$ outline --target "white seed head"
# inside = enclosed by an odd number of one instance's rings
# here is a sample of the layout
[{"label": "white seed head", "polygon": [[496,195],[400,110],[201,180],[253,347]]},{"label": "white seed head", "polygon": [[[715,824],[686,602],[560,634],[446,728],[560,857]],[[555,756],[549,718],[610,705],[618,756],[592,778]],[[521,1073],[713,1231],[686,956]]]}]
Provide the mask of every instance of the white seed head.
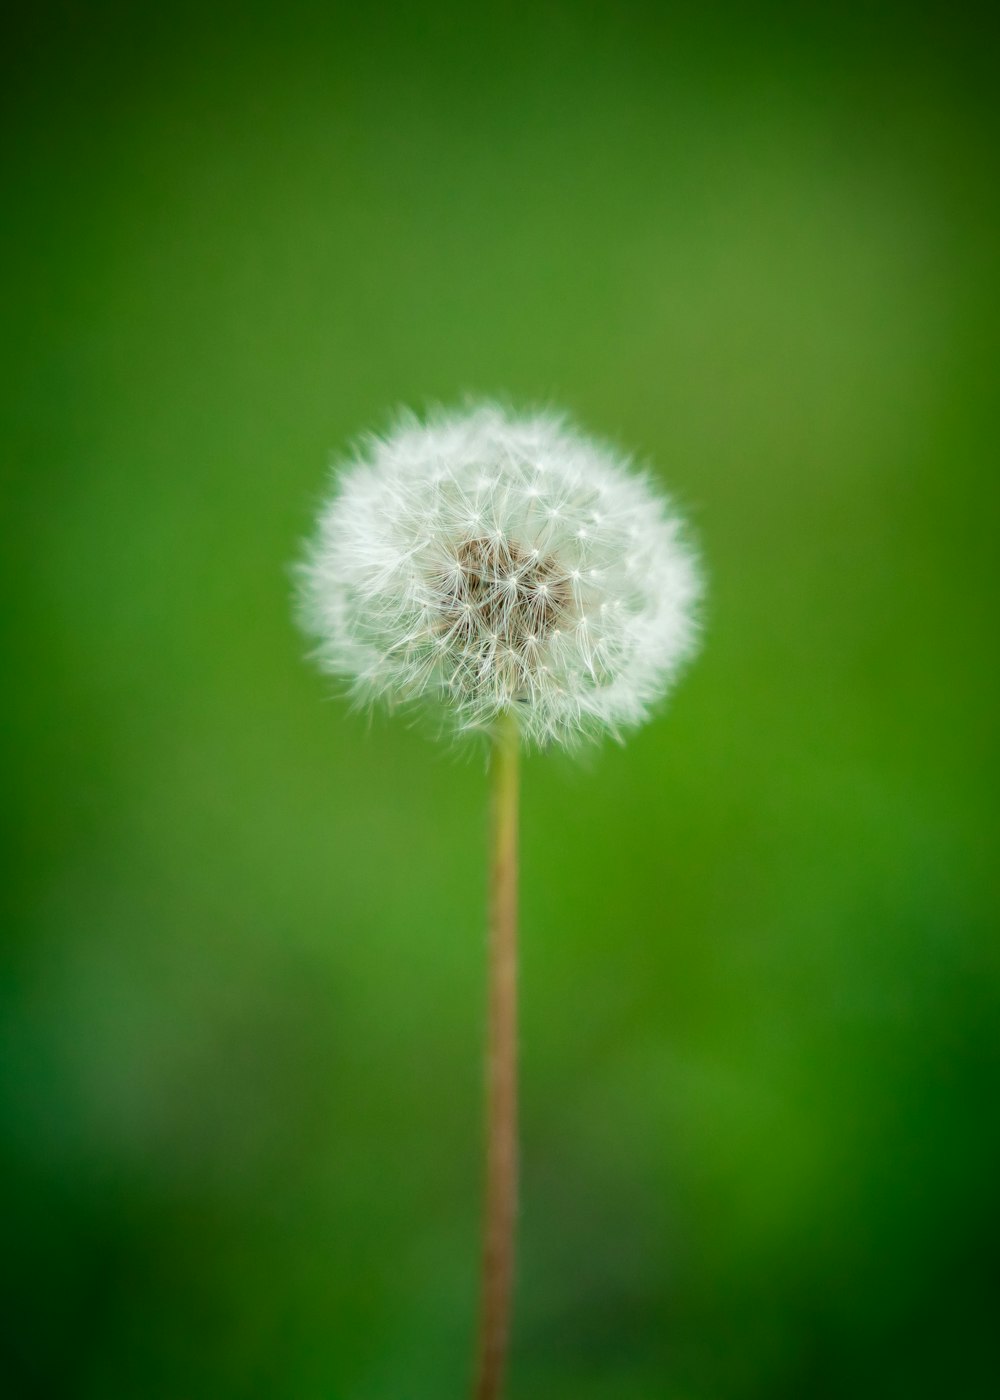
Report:
[{"label": "white seed head", "polygon": [[659,491],[612,448],[582,434],[551,412],[517,415],[485,402],[460,411],[432,413],[425,422],[404,414],[386,436],[366,438],[355,459],[342,465],[299,574],[303,625],[318,641],[315,655],[323,669],[347,680],[359,701],[427,702],[460,731],[487,729],[501,713],[515,708],[524,738],[538,745],[615,734],[642,721],[695,647],[700,575],[680,519]]}]

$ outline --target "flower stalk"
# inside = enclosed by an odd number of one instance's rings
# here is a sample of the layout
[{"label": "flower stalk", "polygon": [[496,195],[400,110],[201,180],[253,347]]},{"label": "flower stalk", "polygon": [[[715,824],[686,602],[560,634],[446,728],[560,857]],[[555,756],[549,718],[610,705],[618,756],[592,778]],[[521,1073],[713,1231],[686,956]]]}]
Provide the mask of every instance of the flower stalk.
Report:
[{"label": "flower stalk", "polygon": [[492,760],[491,867],[486,1075],[486,1169],[480,1327],[474,1400],[497,1400],[501,1394],[510,1332],[518,1169],[517,1132],[517,907],[518,867],[519,735],[516,715],[510,710],[499,717],[494,730]]}]

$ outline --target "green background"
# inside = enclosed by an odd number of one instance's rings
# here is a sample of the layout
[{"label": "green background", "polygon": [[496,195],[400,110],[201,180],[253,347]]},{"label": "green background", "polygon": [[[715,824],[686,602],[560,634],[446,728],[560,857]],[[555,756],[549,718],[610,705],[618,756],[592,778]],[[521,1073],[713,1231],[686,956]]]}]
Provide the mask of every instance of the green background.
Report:
[{"label": "green background", "polygon": [[402,723],[356,717],[309,666],[291,621],[289,568],[324,490],[330,456],[400,403],[453,402],[469,390],[558,403],[652,462],[693,520],[710,576],[704,649],[664,713],[621,749],[527,762],[523,818],[523,1191],[511,1400],[720,1400],[994,1395],[997,1381],[1000,972],[996,938],[997,112],[989,33],[969,10],[561,5],[342,10],[293,4],[208,10],[46,6],[23,15],[4,58],[4,698],[6,853],[0,1092],[6,1394],[96,1400],[428,1400],[465,1394],[474,1324],[480,1188],[486,781],[481,754],[442,750]]}]

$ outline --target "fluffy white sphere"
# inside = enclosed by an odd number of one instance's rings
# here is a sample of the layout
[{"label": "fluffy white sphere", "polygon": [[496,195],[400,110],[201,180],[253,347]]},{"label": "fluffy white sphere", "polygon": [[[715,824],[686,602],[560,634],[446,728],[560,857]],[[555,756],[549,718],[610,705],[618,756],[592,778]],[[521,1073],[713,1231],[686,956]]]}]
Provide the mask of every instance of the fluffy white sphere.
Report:
[{"label": "fluffy white sphere", "polygon": [[524,738],[540,745],[621,731],[644,720],[696,643],[694,611],[701,589],[695,558],[669,502],[619,454],[550,413],[514,415],[491,403],[431,416],[425,423],[408,414],[385,436],[366,439],[356,459],[342,465],[299,576],[303,624],[319,641],[315,654],[322,668],[348,681],[360,701],[431,702],[461,731],[487,728],[502,712],[515,708]]}]

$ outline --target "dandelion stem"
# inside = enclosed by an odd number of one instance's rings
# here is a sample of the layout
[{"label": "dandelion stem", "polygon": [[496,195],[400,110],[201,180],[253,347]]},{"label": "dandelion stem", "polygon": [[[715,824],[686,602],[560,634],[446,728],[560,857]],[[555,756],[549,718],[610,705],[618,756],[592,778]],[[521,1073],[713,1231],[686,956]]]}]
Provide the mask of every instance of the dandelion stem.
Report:
[{"label": "dandelion stem", "polygon": [[517,1186],[517,896],[518,874],[518,774],[519,736],[516,716],[508,711],[498,720],[493,742],[492,767],[491,872],[489,948],[488,1038],[486,1064],[487,1136],[481,1307],[475,1400],[497,1400],[501,1394],[510,1327]]}]

